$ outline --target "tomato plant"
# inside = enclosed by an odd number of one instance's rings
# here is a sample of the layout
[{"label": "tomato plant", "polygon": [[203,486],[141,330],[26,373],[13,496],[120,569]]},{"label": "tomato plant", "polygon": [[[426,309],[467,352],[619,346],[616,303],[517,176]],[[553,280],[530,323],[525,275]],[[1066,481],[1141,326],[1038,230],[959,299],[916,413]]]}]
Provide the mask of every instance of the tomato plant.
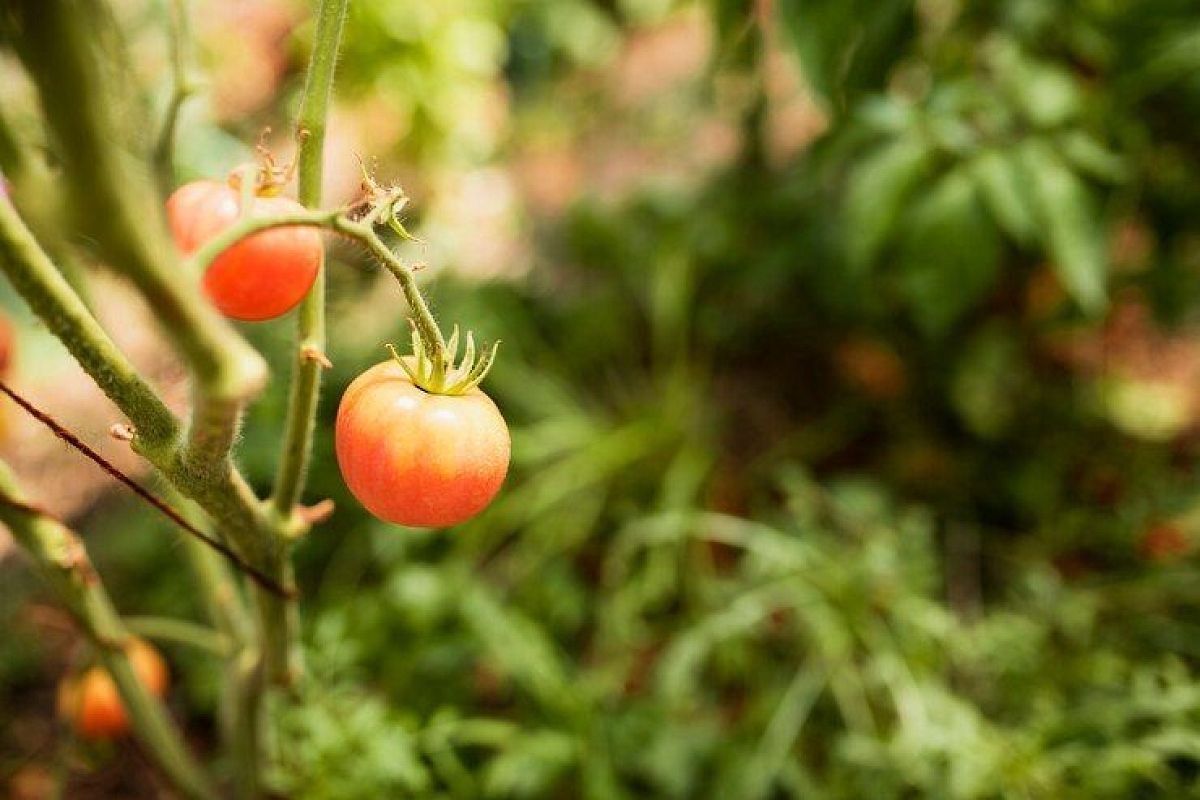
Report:
[{"label": "tomato plant", "polygon": [[[408,200],[401,186],[382,186],[364,169],[360,196],[334,209],[322,209],[321,183],[327,112],[349,0],[320,0],[315,9],[312,52],[295,119],[296,169],[278,169],[263,147],[259,164],[239,168],[228,183],[202,179],[175,189],[174,141],[181,106],[191,93],[186,3],[172,3],[171,94],[151,148],[139,147],[145,127],[126,103],[111,102],[132,87],[113,83],[119,61],[65,4],[18,0],[0,16],[0,49],[14,50],[38,95],[37,109],[54,152],[0,126],[0,170],[13,177],[12,202],[0,202],[0,271],[127,419],[109,430],[153,466],[173,491],[193,500],[211,524],[198,524],[134,480],[59,422],[4,384],[4,394],[193,538],[199,546],[185,555],[193,564],[209,625],[184,625],[185,639],[224,661],[220,737],[229,783],[240,797],[261,798],[269,751],[260,746],[268,709],[262,698],[268,687],[295,689],[305,677],[298,633],[297,578],[290,562],[292,543],[322,520],[304,498],[326,356],[322,230],[355,242],[397,280],[420,334],[411,363],[401,360],[370,370],[346,400],[338,445],[349,483],[367,507],[387,520],[437,527],[465,520],[491,502],[506,474],[510,447],[507,427],[493,403],[477,388],[495,358],[495,347],[477,358],[469,335],[463,361],[454,367],[456,334],[444,340],[408,264],[382,236],[410,237],[400,216]],[[225,775],[210,774],[158,697],[167,689],[166,664],[147,644],[130,644],[132,672],[94,666],[60,684],[60,713],[83,738],[112,738],[130,732],[179,796],[200,800],[224,796]],[[24,493],[12,471],[0,460],[0,519],[62,597],[81,634],[105,652],[121,618],[82,537]],[[193,403],[181,414],[115,345],[91,309],[89,276],[78,271],[75,243],[86,241],[88,255],[129,279],[177,353],[192,388]],[[221,316],[249,322],[277,318],[304,300],[287,364],[291,377],[270,494],[260,495],[236,458],[246,413],[270,381],[269,360]],[[294,175],[298,202],[276,195]],[[147,156],[146,169],[126,169],[134,152]],[[165,199],[167,230],[154,229]],[[47,191],[62,188],[62,196],[43,203]],[[159,246],[169,234],[176,247]]]},{"label": "tomato plant", "polygon": [[[311,288],[321,264],[322,244],[320,233],[312,227],[281,227],[259,232],[236,243],[216,257],[203,275],[203,288],[210,299],[225,316],[242,321],[261,321],[278,317],[295,307]],[[175,243],[182,253],[190,254],[243,216],[241,192],[226,184],[209,180],[190,182],[176,190],[167,201],[168,220]],[[254,195],[248,216],[279,216],[302,210],[302,206],[287,197]]]},{"label": "tomato plant", "polygon": [[[78,676],[66,679],[60,684],[58,702],[60,715],[70,722],[81,737],[89,739],[107,739],[122,736],[129,731],[130,723],[113,679],[103,667],[94,665]],[[137,677],[153,695],[160,697],[164,695],[169,683],[169,673],[165,661],[151,645],[140,639],[134,639],[125,649]]]},{"label": "tomato plant", "polygon": [[376,364],[353,381],[340,401],[335,430],[337,460],[350,491],[372,514],[388,522],[417,527],[440,527],[458,524],[481,512],[496,495],[506,475],[510,453],[510,439],[507,425],[492,400],[474,385],[457,394],[436,393],[420,386],[412,371],[412,362],[397,359]]}]

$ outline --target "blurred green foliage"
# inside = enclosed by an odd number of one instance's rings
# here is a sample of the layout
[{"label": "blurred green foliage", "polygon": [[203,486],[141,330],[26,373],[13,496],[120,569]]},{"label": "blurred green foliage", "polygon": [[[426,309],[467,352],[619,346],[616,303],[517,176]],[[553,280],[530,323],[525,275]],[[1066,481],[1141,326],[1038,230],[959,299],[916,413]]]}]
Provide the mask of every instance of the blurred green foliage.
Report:
[{"label": "blurred green foliage", "polygon": [[[314,800],[375,797],[1064,798],[1192,797],[1200,791],[1200,571],[1187,553],[1200,533],[1197,505],[1196,301],[1200,280],[1200,12],[1190,0],[715,1],[700,7],[713,34],[710,63],[675,91],[670,108],[723,116],[737,131],[738,148],[722,166],[683,182],[656,183],[653,170],[624,195],[584,190],[563,213],[524,212],[528,273],[484,282],[450,271],[431,286],[440,316],[505,341],[487,388],[513,425],[513,477],[489,512],[452,533],[399,531],[368,519],[343,489],[331,451],[335,397],[379,352],[376,339],[404,339],[400,312],[377,304],[374,274],[350,251],[333,271],[332,362],[311,496],[336,498],[339,512],[298,551],[310,675],[298,705],[278,704],[275,785],[283,795]],[[580,151],[601,138],[655,138],[654,124],[591,87],[636,36],[698,7],[672,2],[413,2],[357,1],[341,68],[343,98],[379,100],[406,121],[393,153],[377,153],[386,170],[506,165],[551,117]],[[799,67],[822,131],[806,146],[780,156],[768,147],[777,103],[769,73],[778,56]],[[170,592],[140,576],[170,552],[125,552],[96,536],[93,543],[129,610],[159,609]],[[241,457],[256,480],[269,486],[283,396],[277,385],[247,420]],[[510,127],[484,132],[466,112],[501,87],[511,108]],[[287,329],[267,325],[248,332],[282,364]],[[129,512],[97,510],[95,528],[128,526]],[[189,702],[201,716],[210,697],[196,678]],[[5,675],[28,681],[28,663],[12,654]]]}]

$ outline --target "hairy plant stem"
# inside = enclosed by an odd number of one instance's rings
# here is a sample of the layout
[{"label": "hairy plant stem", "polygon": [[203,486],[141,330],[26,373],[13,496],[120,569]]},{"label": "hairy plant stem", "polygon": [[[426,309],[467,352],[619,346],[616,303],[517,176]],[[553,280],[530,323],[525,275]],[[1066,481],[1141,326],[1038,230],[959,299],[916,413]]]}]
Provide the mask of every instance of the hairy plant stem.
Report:
[{"label": "hairy plant stem", "polygon": [[116,111],[129,106],[109,83],[113,71],[88,20],[93,18],[108,19],[110,13],[99,0],[13,0],[8,13],[17,28],[15,42],[38,91],[47,125],[63,165],[62,179],[69,191],[74,220],[110,266],[128,276],[146,297],[176,348],[185,355],[201,384],[213,395],[244,401],[259,391],[266,379],[265,363],[210,305],[199,300],[194,286],[180,278],[174,252],[166,234],[161,204],[150,182],[144,159],[124,147],[132,133],[117,122]]},{"label": "hairy plant stem", "polygon": [[126,616],[123,620],[127,630],[142,638],[165,641],[190,647],[221,657],[227,657],[233,648],[233,643],[223,634],[211,628],[191,621],[165,617],[145,616]]},{"label": "hairy plant stem", "polygon": [[62,524],[28,504],[6,464],[0,463],[0,518],[27,552],[97,649],[101,662],[115,682],[135,734],[162,773],[181,794],[194,800],[207,800],[218,796],[198,763],[193,760],[161,702],[151,694],[137,677],[124,649],[130,635],[117,614],[77,535]]},{"label": "hairy plant stem", "polygon": [[[286,520],[290,518],[303,490],[319,398],[322,364],[312,353],[323,353],[326,345],[325,324],[325,266],[323,262],[313,286],[298,311],[296,356],[293,362],[288,408],[277,476],[271,500],[276,514]],[[297,123],[299,138],[298,171],[298,200],[306,207],[315,208],[320,205],[327,112],[332,90],[335,67],[349,0],[321,0],[317,13],[314,46],[310,59]]]},{"label": "hairy plant stem", "polygon": [[[262,652],[255,635],[255,630],[228,564],[189,536],[184,542],[211,620],[222,636],[233,644],[225,662],[219,713],[220,730],[225,753],[231,765],[235,792],[237,797],[254,798],[258,791],[259,756],[261,749],[263,671]],[[189,500],[176,496],[174,504],[189,513]]]},{"label": "hairy plant stem", "polygon": [[62,343],[103,391],[137,427],[136,447],[152,462],[167,462],[180,443],[179,421],[116,346],[56,268],[9,202],[0,201],[0,268],[33,311]]},{"label": "hairy plant stem", "polygon": [[[0,267],[33,310],[136,427],[137,434],[131,445],[159,469],[172,489],[195,500],[215,520],[222,533],[234,531],[244,514],[231,505],[238,502],[258,513],[258,501],[235,471],[194,480],[184,459],[179,422],[120,352],[59,274],[9,203],[0,202]],[[229,690],[223,704],[224,737],[239,774],[238,785],[256,786],[256,752],[244,749],[258,744],[261,721],[262,652],[226,563],[196,539],[188,537],[184,540],[215,624],[239,645],[226,667]],[[277,559],[282,547],[282,537],[273,533],[265,541],[279,544],[269,551]],[[269,631],[274,613],[257,617]],[[285,573],[276,560],[270,562],[273,572]],[[287,643],[272,641],[284,653]],[[263,547],[250,548],[262,558]],[[267,573],[267,566],[256,559],[260,569]],[[276,615],[286,619],[286,608]],[[257,595],[272,596],[261,589]]]},{"label": "hairy plant stem", "polygon": [[[131,446],[156,466],[177,489],[196,501],[218,522],[223,532],[230,533],[241,554],[255,564],[256,557],[273,551],[253,539],[269,525],[249,488],[228,462],[227,456],[214,467],[194,458],[195,449],[181,441],[179,421],[118,349],[51,262],[11,204],[0,201],[0,268],[30,307],[67,348],[93,380],[133,423],[137,432]],[[191,439],[209,427],[193,426]]]},{"label": "hairy plant stem", "polygon": [[413,313],[414,324],[428,352],[438,354],[444,360],[447,352],[445,340],[430,309],[421,292],[412,268],[393,252],[374,229],[373,218],[355,220],[341,210],[327,211],[314,210],[267,217],[253,217],[240,220],[207,242],[193,254],[189,271],[202,272],[225,250],[242,239],[261,231],[279,227],[307,226],[324,228],[361,243],[378,259],[397,281]]},{"label": "hairy plant stem", "polygon": [[[174,92],[152,153],[125,148],[141,132],[122,115],[123,103],[100,37],[93,35],[88,19],[111,18],[103,0],[12,0],[2,22],[37,87],[49,137],[62,166],[61,181],[77,231],[111,267],[128,277],[141,293],[193,376],[193,411],[185,428],[110,341],[10,205],[0,200],[0,266],[27,301],[137,429],[132,446],[158,469],[173,487],[204,510],[221,537],[248,563],[291,590],[295,584],[288,553],[291,540],[307,526],[293,512],[302,493],[320,382],[320,354],[324,347],[324,279],[321,275],[299,313],[298,357],[294,371],[279,476],[270,501],[260,503],[230,457],[243,407],[260,390],[266,379],[265,362],[200,295],[191,273],[183,270],[162,223],[162,208],[147,166],[154,161],[162,192],[169,188],[170,146],[179,106],[187,91],[183,0],[172,0],[178,18],[173,47]],[[224,564],[197,550],[193,562],[201,578],[230,588],[231,594],[205,597],[219,631],[237,645],[229,663],[227,737],[241,797],[257,796],[262,720],[262,694],[266,683],[287,685],[294,679],[295,604],[252,585],[253,626],[241,608],[241,599]],[[301,107],[300,198],[308,206],[319,204],[325,119],[348,0],[321,0],[317,15],[316,41]],[[430,352],[445,353],[445,344],[410,270],[380,240],[369,222],[313,211],[297,222],[242,220],[192,261],[205,267],[225,247],[248,233],[282,224],[314,224],[363,241],[399,280]]]},{"label": "hairy plant stem", "polygon": [[26,132],[14,130],[4,109],[0,109],[0,169],[8,186],[10,198],[70,285],[87,304],[88,296],[85,271],[73,248],[68,244],[61,225],[62,210],[61,199],[54,189],[54,175],[42,154],[28,139]]},{"label": "hairy plant stem", "polygon": [[170,23],[171,90],[152,152],[152,160],[160,195],[166,197],[172,189],[175,177],[174,162],[175,135],[181,110],[184,104],[196,91],[188,71],[190,35],[187,0],[168,0]]},{"label": "hairy plant stem", "polygon": [[[105,64],[78,8],[62,0],[14,0],[13,18],[19,30],[19,50],[37,86],[50,130],[58,141],[78,225],[90,235],[107,261],[130,277],[147,299],[167,334],[187,360],[195,377],[193,415],[185,446],[166,463],[155,462],[170,481],[205,510],[244,558],[269,575],[282,574],[287,549],[283,529],[264,509],[230,461],[227,447],[234,439],[242,405],[260,390],[266,379],[265,363],[182,275],[161,219],[161,207],[145,176],[144,163],[123,150],[112,108],[118,102],[106,80]],[[270,626],[285,624],[287,613],[259,615],[268,679],[285,684],[292,678],[287,666],[286,639]],[[257,606],[273,610],[277,604],[264,598]],[[98,0],[87,4],[103,9]]]}]

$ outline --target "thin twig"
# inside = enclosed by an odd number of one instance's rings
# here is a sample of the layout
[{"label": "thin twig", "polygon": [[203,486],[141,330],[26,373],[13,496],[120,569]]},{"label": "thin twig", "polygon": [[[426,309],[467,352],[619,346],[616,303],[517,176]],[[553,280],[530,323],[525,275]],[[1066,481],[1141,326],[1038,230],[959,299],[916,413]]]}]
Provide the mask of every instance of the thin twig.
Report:
[{"label": "thin twig", "polygon": [[190,30],[189,32],[187,0],[169,0],[170,27],[171,92],[158,133],[152,155],[160,191],[165,196],[170,192],[174,179],[174,155],[176,131],[183,104],[196,92],[188,74]]},{"label": "thin twig", "polygon": [[[225,544],[209,536],[186,520],[180,513],[148,491],[59,423],[16,392],[4,382],[0,380],[0,391],[69,445],[84,455],[112,477],[124,485],[141,499],[159,511],[181,529],[204,543],[227,559],[259,586],[281,597],[292,599],[296,596],[296,592],[281,586],[264,573],[247,563]],[[0,498],[6,505],[34,514],[54,519],[47,511],[36,507],[17,503],[9,498]]]},{"label": "thin twig", "polygon": [[412,267],[393,252],[373,228],[379,223],[378,215],[395,203],[394,198],[385,198],[366,216],[359,221],[352,217],[355,207],[331,210],[302,210],[274,216],[250,217],[239,220],[207,241],[192,254],[188,268],[193,274],[203,274],[218,256],[237,242],[258,232],[281,227],[316,227],[326,229],[361,243],[397,280],[413,314],[414,323],[429,352],[438,354],[434,361],[446,361],[446,342],[417,284]]}]

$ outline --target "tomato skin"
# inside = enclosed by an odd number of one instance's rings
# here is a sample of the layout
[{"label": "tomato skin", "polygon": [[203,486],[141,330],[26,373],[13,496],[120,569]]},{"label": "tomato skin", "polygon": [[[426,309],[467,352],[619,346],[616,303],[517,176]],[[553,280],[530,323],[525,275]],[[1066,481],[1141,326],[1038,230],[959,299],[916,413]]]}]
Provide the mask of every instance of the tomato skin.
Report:
[{"label": "tomato skin", "polygon": [[354,496],[375,516],[387,522],[413,527],[445,527],[461,523],[481,512],[494,498],[507,474],[511,445],[507,424],[490,398],[477,388],[458,396],[430,394],[415,386],[395,361],[385,361],[369,369],[354,380],[341,399],[335,427],[336,454],[343,477]]},{"label": "tomato skin", "polygon": [[[295,307],[312,287],[321,265],[323,248],[320,232],[314,227],[289,226],[262,231],[246,238],[221,253],[212,263],[203,277],[203,287],[208,297],[226,316],[243,321],[261,321],[280,316]],[[220,182],[203,180],[186,184],[175,191],[167,201],[168,223],[176,245],[183,254],[189,255],[239,219],[241,204],[240,191]],[[287,197],[254,197],[251,216],[276,216],[303,210],[302,206]]]},{"label": "tomato skin", "polygon": [[[71,722],[80,736],[89,739],[108,739],[120,737],[129,731],[130,724],[114,681],[103,667],[96,664],[77,677],[63,681],[59,688],[58,703],[60,715]],[[165,694],[169,681],[169,673],[165,662],[155,649],[143,640],[134,639],[125,650],[136,675],[152,694],[159,697]]]}]

